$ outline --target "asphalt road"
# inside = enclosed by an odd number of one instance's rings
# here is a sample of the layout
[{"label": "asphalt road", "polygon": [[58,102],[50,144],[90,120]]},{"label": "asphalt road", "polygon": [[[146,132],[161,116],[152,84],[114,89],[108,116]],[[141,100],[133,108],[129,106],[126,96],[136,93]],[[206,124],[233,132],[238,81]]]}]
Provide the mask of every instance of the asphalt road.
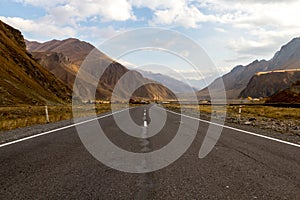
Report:
[{"label": "asphalt road", "polygon": [[[106,166],[92,156],[87,150],[81,141],[74,126],[44,135],[5,146],[0,146],[0,199],[300,199],[300,147],[290,145],[244,133],[240,131],[224,128],[221,136],[213,150],[203,159],[198,158],[199,151],[208,127],[208,123],[200,122],[196,137],[186,152],[177,160],[166,167],[157,171],[146,173],[128,173],[119,171]],[[183,122],[179,115],[167,112],[165,125],[159,133],[149,138],[143,139],[130,136],[120,129],[111,115],[102,118],[98,120],[106,135],[114,144],[125,150],[138,153],[145,153],[158,151],[170,143],[175,137],[179,126],[187,133],[186,138],[191,137],[188,133],[195,131],[189,123],[190,118]],[[151,127],[151,121],[163,120],[160,109],[153,109],[150,120],[149,113],[149,106],[132,108],[130,112],[133,121],[141,127],[141,135],[158,127]],[[77,125],[88,131],[92,122]],[[144,167],[155,165],[153,160],[147,160]],[[123,112],[116,113],[122,119]],[[148,122],[146,128],[144,119]],[[147,110],[144,118],[145,108]]]}]

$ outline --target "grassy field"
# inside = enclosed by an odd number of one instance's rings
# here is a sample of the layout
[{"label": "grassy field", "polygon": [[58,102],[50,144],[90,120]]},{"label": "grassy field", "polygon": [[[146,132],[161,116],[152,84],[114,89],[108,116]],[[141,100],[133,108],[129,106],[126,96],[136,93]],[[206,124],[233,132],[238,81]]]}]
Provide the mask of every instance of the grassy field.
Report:
[{"label": "grassy field", "polygon": [[[241,109],[241,116],[248,118],[257,117],[271,118],[281,120],[285,120],[289,119],[294,120],[300,120],[300,108],[285,108],[268,106],[264,106],[258,105],[260,106],[252,105],[243,105]],[[207,114],[211,114],[213,108],[209,105],[184,105],[181,107],[185,110],[196,111],[197,109],[202,113]],[[220,109],[215,110],[218,112],[226,112],[227,116],[234,117],[238,117],[239,113],[239,107],[241,106],[227,106],[225,110],[224,107],[220,107]],[[180,105],[176,104],[167,104],[163,106],[171,110],[179,111],[180,107]]]},{"label": "grassy field", "polygon": [[[241,108],[241,114],[239,114],[240,107],[239,105],[233,106],[215,106],[212,114],[212,107],[209,105],[182,105],[182,113],[192,116],[199,117],[196,111],[200,111],[200,117],[206,120],[213,118],[218,120],[223,118],[226,111],[226,117],[225,122],[238,124],[250,126],[254,126],[260,129],[266,129],[281,133],[287,136],[300,136],[299,129],[300,131],[300,108],[274,107],[270,106],[256,105],[243,105]],[[169,104],[164,106],[168,109],[180,112],[180,105]],[[221,113],[216,115],[217,112]]]},{"label": "grassy field", "polygon": [[[286,108],[267,106],[242,106],[242,115],[246,117],[258,117],[271,118],[281,120],[291,119],[292,120],[300,120],[300,108]],[[238,115],[238,112],[239,106],[229,106],[227,110],[228,113],[234,115]]]},{"label": "grassy field", "polygon": [[[45,106],[18,106],[14,107],[0,107],[0,130],[10,130],[14,129],[33,125],[38,124],[43,124],[47,123],[46,119],[45,110]],[[62,106],[48,106],[49,120],[51,122],[55,122],[74,118],[73,117],[72,110],[72,105],[64,105]],[[96,112],[88,107],[90,106],[76,106],[76,117],[81,117],[90,116]],[[95,109],[97,114],[108,112],[112,109],[110,104],[97,104]],[[125,105],[116,105],[121,108]]]}]

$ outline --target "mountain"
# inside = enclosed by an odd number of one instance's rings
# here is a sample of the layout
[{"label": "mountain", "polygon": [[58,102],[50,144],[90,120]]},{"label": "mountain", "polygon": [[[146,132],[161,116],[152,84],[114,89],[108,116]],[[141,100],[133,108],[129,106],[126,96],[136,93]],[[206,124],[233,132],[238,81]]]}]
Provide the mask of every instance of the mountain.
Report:
[{"label": "mountain", "polygon": [[245,98],[250,96],[251,97],[257,98],[262,97],[268,97],[272,95],[281,90],[283,90],[290,87],[298,80],[300,80],[300,69],[291,69],[289,70],[277,70],[266,72],[259,72],[254,75],[250,80],[245,89],[241,92],[240,97],[241,97]]},{"label": "mountain", "polygon": [[289,88],[280,91],[271,96],[267,103],[295,103],[300,104],[300,78],[298,81]]},{"label": "mountain", "polygon": [[70,39],[62,40],[63,41],[57,40],[52,40],[44,43],[40,43],[35,41],[30,41],[26,40],[25,43],[26,41],[27,50],[30,52],[54,52],[61,53],[65,56],[69,58],[72,62],[73,63],[80,66],[82,62],[86,57],[95,47],[92,45],[83,41],[73,38],[68,38]]},{"label": "mountain", "polygon": [[[251,79],[256,73],[270,71],[279,70],[294,69],[298,69],[300,65],[300,38],[295,38],[285,45],[281,47],[281,49],[276,53],[272,59],[268,61],[264,60],[259,61],[257,60],[245,66],[240,65],[235,67],[232,71],[226,74],[221,78],[216,79],[212,84],[200,91],[196,94],[201,98],[209,98],[208,87],[213,88],[215,93],[219,93],[218,85],[223,78],[223,80],[227,96],[227,98],[232,99],[237,98],[241,96],[241,92],[247,87],[247,85]],[[242,96],[246,95],[244,92]],[[284,80],[278,80],[280,82]]]},{"label": "mountain", "polygon": [[175,93],[181,93],[192,92],[194,89],[196,92],[196,89],[189,85],[183,82],[169,76],[161,74],[162,73],[154,73],[149,71],[139,70],[138,71],[145,77],[154,80],[169,88],[170,89]]},{"label": "mountain", "polygon": [[0,61],[1,65],[0,70],[0,105],[8,105],[25,104],[34,105],[57,104],[62,104],[70,102],[72,94],[70,88],[48,71],[42,67],[39,63],[36,62],[26,50],[24,39],[20,31],[0,21]]},{"label": "mountain", "polygon": [[[73,38],[62,40],[63,41],[55,40],[43,43],[26,41],[27,48],[38,62],[64,82],[73,88],[73,85],[80,66],[86,57],[92,50],[97,56],[96,61],[93,61],[97,67],[92,67],[81,72],[78,82],[77,92],[81,95],[82,100],[88,100],[83,98],[92,94],[89,88],[93,88],[94,83],[99,81],[96,91],[96,99],[110,99],[115,86],[124,74],[128,74],[125,79],[122,79],[122,84],[120,84],[120,94],[122,94],[120,98],[125,98],[130,92],[130,85],[146,85],[139,88],[133,93],[132,98],[144,98],[151,99],[155,98],[166,99],[175,99],[175,95],[170,90],[158,83],[147,84],[150,80],[144,77],[138,72],[134,71],[130,71],[125,67],[107,56],[90,44]],[[96,80],[100,75],[102,74],[100,80]]]},{"label": "mountain", "polygon": [[292,69],[299,68],[300,64],[300,37],[292,39],[288,44],[287,44],[282,47],[281,47],[280,51],[278,51],[270,61],[270,67],[266,70],[270,71],[273,70],[288,69]]}]

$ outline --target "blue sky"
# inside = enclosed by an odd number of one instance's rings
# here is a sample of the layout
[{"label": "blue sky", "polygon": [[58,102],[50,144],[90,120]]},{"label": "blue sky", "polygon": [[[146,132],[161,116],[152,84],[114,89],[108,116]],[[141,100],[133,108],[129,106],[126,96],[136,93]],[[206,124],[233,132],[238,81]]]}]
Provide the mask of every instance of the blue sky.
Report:
[{"label": "blue sky", "polygon": [[[115,35],[138,28],[149,27],[159,27],[177,31],[190,38],[202,47],[215,64],[217,69],[210,72],[210,76],[215,77],[228,72],[235,66],[239,64],[245,65],[256,59],[270,59],[279,48],[293,38],[300,36],[300,0],[275,0],[271,1],[261,0],[143,0],[54,0],[50,1],[38,0],[0,0],[0,20],[5,22],[22,31],[26,39],[40,41],[45,41],[53,39],[62,39],[73,37],[89,42],[96,46]],[[133,55],[122,58],[123,63],[129,65],[142,65],[150,62],[140,58],[148,54],[148,59],[152,60],[156,54],[152,56],[148,53]],[[190,79],[197,79],[189,68],[170,61],[170,67]]]}]

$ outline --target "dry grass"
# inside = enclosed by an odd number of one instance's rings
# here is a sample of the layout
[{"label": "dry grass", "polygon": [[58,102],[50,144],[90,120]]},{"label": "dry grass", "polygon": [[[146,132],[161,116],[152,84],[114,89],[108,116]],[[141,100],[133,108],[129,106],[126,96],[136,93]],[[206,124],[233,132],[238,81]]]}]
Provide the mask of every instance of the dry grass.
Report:
[{"label": "dry grass", "polygon": [[[286,108],[267,106],[249,106],[245,105],[247,106],[242,106],[242,115],[245,117],[260,117],[277,119],[282,120],[290,119],[295,120],[300,120],[300,108]],[[239,106],[230,106],[226,109],[229,114],[236,115],[238,114]]]},{"label": "dry grass", "polygon": [[[245,105],[243,106],[242,107],[242,111],[241,115],[244,117],[249,117],[247,118],[256,117],[260,117],[277,119],[282,120],[290,119],[293,120],[300,120],[300,108],[286,108],[267,106]],[[200,113],[211,114],[213,108],[209,105],[184,105],[181,107],[185,110],[187,109],[191,110],[195,110],[194,111],[198,109]],[[237,117],[239,113],[239,106],[227,106],[226,109],[227,115],[233,117]],[[180,105],[176,104],[165,104],[164,107],[171,110],[179,111],[180,107]],[[217,112],[225,112],[225,111],[224,107],[220,107],[216,106],[213,110]]]},{"label": "dry grass", "polygon": [[[47,123],[45,113],[45,106],[17,106],[15,107],[0,107],[0,130],[10,130],[14,129],[33,125],[38,124],[43,124]],[[49,118],[50,122],[55,122],[69,119],[73,119],[72,106],[70,105],[65,105],[63,106],[48,106]],[[96,110],[96,114],[99,114],[111,111],[111,104],[97,104],[95,111],[88,106],[76,106],[76,117],[92,116]],[[120,104],[116,106],[121,108],[125,106]]]},{"label": "dry grass", "polygon": [[[0,130],[10,130],[14,129],[33,125],[38,124],[46,124],[45,110],[45,106],[17,106],[15,107],[0,107]],[[300,108],[281,108],[277,107],[265,106],[246,105],[242,107],[242,116],[246,118],[252,118],[250,117],[261,118],[269,118],[281,120],[285,120],[289,119],[291,120],[300,121]],[[72,106],[70,105],[66,105],[62,106],[48,106],[49,116],[50,122],[55,122],[69,119],[73,119]],[[207,114],[211,114],[213,108],[209,105],[183,105],[182,109],[187,114],[194,112],[198,109],[202,113]],[[92,116],[95,112],[88,106],[76,106],[76,117]],[[97,104],[96,107],[96,114],[99,114],[111,111],[111,104]],[[227,116],[234,117],[238,117],[239,106],[227,106]],[[171,110],[180,111],[180,105],[176,104],[165,104],[164,107]],[[224,107],[215,107],[213,110],[216,112],[225,112]],[[115,105],[118,110],[125,107],[124,103],[119,105]]]}]

